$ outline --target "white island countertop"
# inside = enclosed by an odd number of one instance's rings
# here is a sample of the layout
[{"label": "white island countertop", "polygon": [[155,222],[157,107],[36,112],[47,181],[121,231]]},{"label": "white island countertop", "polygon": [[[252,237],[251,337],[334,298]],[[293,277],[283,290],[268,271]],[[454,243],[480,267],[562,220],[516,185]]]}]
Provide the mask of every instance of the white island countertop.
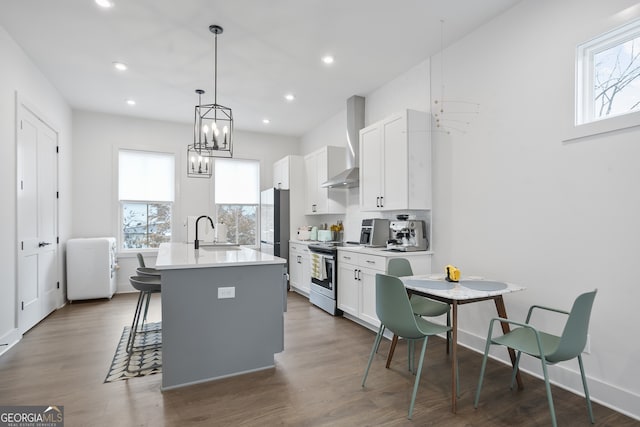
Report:
[{"label": "white island countertop", "polygon": [[235,246],[209,246],[201,245],[200,249],[196,250],[193,243],[162,243],[159,248],[156,264],[155,268],[159,270],[221,267],[251,265],[280,264],[285,264],[288,260],[248,248]]}]

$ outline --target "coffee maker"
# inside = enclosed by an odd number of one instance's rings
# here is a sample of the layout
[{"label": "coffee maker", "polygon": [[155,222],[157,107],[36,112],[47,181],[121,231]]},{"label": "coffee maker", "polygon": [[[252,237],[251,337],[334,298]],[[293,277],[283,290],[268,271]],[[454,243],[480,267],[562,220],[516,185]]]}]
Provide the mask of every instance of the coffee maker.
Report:
[{"label": "coffee maker", "polygon": [[429,243],[426,234],[426,229],[425,222],[421,220],[402,220],[390,222],[390,233],[391,237],[387,242],[387,249],[406,252],[411,251],[423,251],[428,249]]}]

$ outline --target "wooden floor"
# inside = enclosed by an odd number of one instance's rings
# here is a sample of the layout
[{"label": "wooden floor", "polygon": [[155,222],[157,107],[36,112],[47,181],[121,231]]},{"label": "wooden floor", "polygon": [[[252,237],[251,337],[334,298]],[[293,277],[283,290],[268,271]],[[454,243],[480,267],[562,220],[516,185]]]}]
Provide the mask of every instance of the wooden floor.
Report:
[{"label": "wooden floor", "polygon": [[[479,355],[463,348],[460,352],[461,394],[456,415],[450,413],[450,363],[443,340],[436,338],[430,340],[412,422],[406,419],[414,377],[406,369],[406,346],[400,342],[391,369],[383,368],[389,341],[384,341],[372,365],[366,388],[359,387],[375,333],[340,317],[333,317],[310,305],[306,299],[290,292],[288,310],[285,316],[285,352],[276,355],[274,369],[165,392],[160,392],[161,376],[155,375],[111,383],[103,383],[124,325],[129,323],[134,310],[137,294],[117,295],[110,301],[77,302],[58,310],[25,335],[22,341],[0,358],[0,405],[64,405],[65,426],[266,426],[279,425],[302,426],[429,425],[440,426],[548,426],[550,422],[543,382],[524,374],[525,390],[509,391],[510,369],[490,360],[479,409],[472,408],[481,359]],[[558,388],[553,388],[559,426],[590,426],[584,399]],[[640,423],[594,403],[597,426],[636,426]],[[155,299],[149,320],[158,320],[160,300]]]}]

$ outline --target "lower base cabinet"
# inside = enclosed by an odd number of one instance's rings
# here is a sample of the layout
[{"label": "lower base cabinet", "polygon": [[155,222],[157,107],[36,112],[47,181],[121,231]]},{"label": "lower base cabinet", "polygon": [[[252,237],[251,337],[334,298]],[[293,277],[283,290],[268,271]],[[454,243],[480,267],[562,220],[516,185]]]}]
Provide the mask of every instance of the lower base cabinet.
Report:
[{"label": "lower base cabinet", "polygon": [[307,245],[298,243],[290,243],[289,248],[289,276],[290,286],[296,291],[308,297],[310,290],[311,273],[310,266],[310,254]]},{"label": "lower base cabinet", "polygon": [[393,258],[406,258],[410,261],[414,274],[426,274],[431,272],[431,254],[408,255],[404,254],[390,255],[376,255],[340,249],[338,253],[338,299],[337,304],[339,309],[353,317],[374,328],[379,327],[380,322],[376,314],[376,302],[375,279],[377,273],[386,273],[389,260]]}]

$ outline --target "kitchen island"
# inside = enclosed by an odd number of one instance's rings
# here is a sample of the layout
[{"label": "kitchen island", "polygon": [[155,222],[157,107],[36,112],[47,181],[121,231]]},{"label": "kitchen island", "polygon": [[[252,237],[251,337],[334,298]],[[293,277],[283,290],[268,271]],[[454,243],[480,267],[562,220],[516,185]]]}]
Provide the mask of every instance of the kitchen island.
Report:
[{"label": "kitchen island", "polygon": [[191,243],[162,243],[159,249],[156,268],[161,271],[162,283],[162,389],[165,390],[273,367],[275,354],[284,350],[284,312],[286,308],[286,298],[285,259],[250,249],[231,246],[202,246],[197,251]]}]

